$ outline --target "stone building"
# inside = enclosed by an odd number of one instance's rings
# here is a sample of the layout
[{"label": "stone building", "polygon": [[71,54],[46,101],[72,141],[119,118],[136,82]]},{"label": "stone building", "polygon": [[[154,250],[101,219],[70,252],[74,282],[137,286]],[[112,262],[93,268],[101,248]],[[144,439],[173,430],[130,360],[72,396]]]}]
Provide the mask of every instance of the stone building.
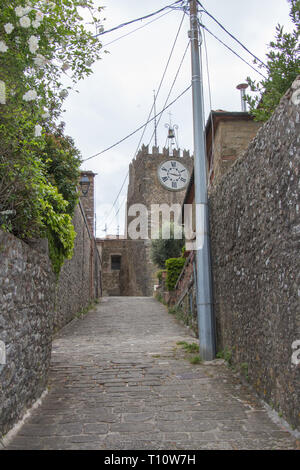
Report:
[{"label": "stone building", "polygon": [[[159,206],[163,204],[171,205],[176,204],[181,207],[193,167],[193,160],[188,151],[172,150],[165,148],[160,154],[158,147],[153,147],[150,154],[148,147],[143,146],[131,163],[129,169],[129,179],[125,231],[125,237],[97,239],[97,243],[103,262],[103,295],[118,295],[151,296],[153,292],[153,288],[157,281],[155,274],[158,269],[151,261],[150,256],[152,223],[154,218],[153,206],[159,216]],[[139,207],[147,218],[146,226],[142,229],[138,238],[132,237],[131,230],[131,223],[140,216]],[[170,213],[171,221],[175,214]]]},{"label": "stone building", "polygon": [[[143,146],[130,164],[125,230],[125,235],[121,237],[109,237],[102,239],[97,239],[97,245],[103,261],[103,295],[124,295],[151,296],[153,292],[153,286],[157,284],[156,273],[158,269],[152,262],[150,257],[151,243],[151,236],[155,235],[154,220],[162,222],[168,216],[172,220],[176,217],[174,212],[159,215],[163,204],[169,207],[173,205],[181,207],[183,203],[193,203],[193,159],[187,150],[182,152],[178,149],[163,148],[161,154],[158,147],[152,147],[152,153],[147,146]],[[207,157],[207,166],[211,184],[215,183],[227,170],[235,160],[246,148],[259,129],[260,124],[253,121],[252,117],[245,112],[212,111],[206,125]],[[137,229],[134,223],[142,215],[147,218],[147,222],[140,231],[138,239],[132,236],[132,228]]]},{"label": "stone building", "polygon": [[256,135],[262,123],[254,121],[252,116],[246,112],[228,112],[221,110],[216,111],[212,111],[207,121],[206,128],[207,164],[208,176],[210,185],[215,185],[218,180],[224,175],[234,162],[247,148],[250,142]]},{"label": "stone building", "polygon": [[94,204],[94,179],[96,174],[91,171],[80,171],[80,199],[85,215],[91,235],[94,236],[94,219],[95,209]]}]

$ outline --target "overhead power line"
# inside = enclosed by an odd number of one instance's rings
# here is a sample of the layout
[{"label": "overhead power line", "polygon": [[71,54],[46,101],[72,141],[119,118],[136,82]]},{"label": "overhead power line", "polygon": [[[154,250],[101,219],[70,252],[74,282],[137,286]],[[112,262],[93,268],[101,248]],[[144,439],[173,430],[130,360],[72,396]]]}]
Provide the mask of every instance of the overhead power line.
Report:
[{"label": "overhead power line", "polygon": [[[190,44],[190,42],[189,40],[185,50],[182,58],[176,73],[168,94],[163,107],[164,108],[166,109],[166,105],[167,105],[169,99],[174,87],[180,71],[184,61],[188,48]],[[151,138],[148,145],[150,145],[151,142],[155,133],[155,130],[152,134]],[[162,113],[163,114],[162,112],[158,120],[157,125],[158,126],[162,117]]]},{"label": "overhead power line", "polygon": [[254,67],[247,61],[243,58],[235,51],[229,46],[220,39],[213,33],[202,23],[199,22],[199,25],[202,27],[211,35],[218,41],[235,55],[246,64],[250,67],[257,73],[261,75],[265,80],[266,78],[266,76],[264,75]]},{"label": "overhead power line", "polygon": [[144,28],[150,24],[154,22],[171,13],[173,11],[170,9],[161,15],[155,18],[139,27],[117,38],[107,43],[102,45],[102,47],[107,47],[107,46],[112,44]]},{"label": "overhead power line", "polygon": [[177,0],[171,4],[164,7],[156,11],[142,17],[131,20],[114,27],[107,30],[105,30],[93,36],[96,37],[101,36],[105,34],[110,33],[114,31],[134,23],[140,21],[141,21],[156,15],[164,11],[173,7],[173,6],[183,2],[183,0]]},{"label": "overhead power line", "polygon": [[197,1],[197,2],[202,9],[204,13],[205,13],[216,22],[221,29],[222,29],[233,39],[246,51],[257,61],[261,63],[263,66],[267,68],[266,64],[254,54],[238,39],[223,26],[212,14],[208,12],[201,2],[198,0]]},{"label": "overhead power line", "polygon": [[[168,59],[161,78],[156,96],[156,99],[159,94],[169,66],[180,32],[184,21],[185,13],[184,13],[180,22],[179,27],[174,40]],[[139,140],[134,156],[135,157],[139,149],[147,127],[148,123],[151,122],[150,118],[154,109],[155,103],[153,103],[151,108],[146,122],[144,126],[142,126],[143,132]],[[113,203],[112,207],[110,211],[107,215],[103,223],[104,224],[106,222],[114,208],[129,175],[129,170],[128,170],[123,181],[120,189]],[[156,120],[156,112],[155,115],[152,120]],[[136,132],[141,129],[140,127]]]},{"label": "overhead power line", "polygon": [[[145,123],[137,129],[127,136],[113,145],[99,153],[84,160],[82,161],[86,161],[90,159],[100,155],[114,147],[118,145],[142,129],[156,118],[161,115],[164,111],[170,107],[177,101],[186,93],[189,91],[192,85],[190,85],[168,105],[153,117],[151,118]],[[119,192],[112,207],[113,208],[123,188],[129,173],[127,173]],[[107,217],[106,220],[110,214],[110,212]]]}]

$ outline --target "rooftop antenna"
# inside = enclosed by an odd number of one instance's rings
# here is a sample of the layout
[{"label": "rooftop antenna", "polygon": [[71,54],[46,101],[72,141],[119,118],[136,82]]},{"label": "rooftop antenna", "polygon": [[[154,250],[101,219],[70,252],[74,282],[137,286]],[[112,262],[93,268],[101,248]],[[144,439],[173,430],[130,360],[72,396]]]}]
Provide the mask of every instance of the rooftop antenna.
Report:
[{"label": "rooftop antenna", "polygon": [[172,152],[175,146],[176,145],[178,149],[178,144],[175,133],[175,130],[178,130],[178,126],[175,124],[174,126],[172,123],[172,113],[170,112],[169,114],[170,120],[169,124],[165,124],[165,127],[168,128],[168,132],[167,139],[169,142],[168,147],[172,154]]},{"label": "rooftop antenna", "polygon": [[156,94],[155,90],[153,90],[154,96],[154,137],[155,139],[154,144],[156,148],[157,146],[157,128],[156,111]]},{"label": "rooftop antenna", "polygon": [[242,112],[247,112],[247,110],[245,98],[246,94],[245,91],[248,87],[248,84],[244,83],[241,83],[236,87],[239,91],[240,89],[241,97],[241,104]]}]

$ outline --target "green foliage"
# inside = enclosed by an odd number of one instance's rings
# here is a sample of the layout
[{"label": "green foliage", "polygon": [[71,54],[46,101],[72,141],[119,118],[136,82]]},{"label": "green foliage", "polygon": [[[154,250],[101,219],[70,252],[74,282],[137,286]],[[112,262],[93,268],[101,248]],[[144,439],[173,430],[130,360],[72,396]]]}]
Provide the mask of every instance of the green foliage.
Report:
[{"label": "green foliage", "polygon": [[199,364],[203,362],[201,357],[199,356],[201,355],[196,355],[190,358],[190,363],[193,364]]},{"label": "green foliage", "polygon": [[167,269],[166,284],[167,290],[172,291],[175,287],[176,283],[185,263],[185,259],[183,258],[171,258],[166,260],[165,264]]},{"label": "green foliage", "polygon": [[248,363],[241,363],[240,366],[241,371],[244,376],[245,376],[246,380],[249,380],[248,371]]},{"label": "green foliage", "polygon": [[267,55],[266,69],[262,64],[258,64],[266,78],[260,82],[257,82],[248,77],[247,81],[250,86],[252,92],[256,93],[254,97],[246,94],[246,101],[249,105],[251,113],[257,121],[264,121],[268,120],[279,103],[281,98],[291,85],[296,78],[300,71],[299,36],[300,12],[300,0],[288,0],[291,6],[290,16],[295,26],[295,28],[292,33],[284,33],[283,27],[278,24],[276,28],[275,40],[270,42],[269,47],[270,50]]},{"label": "green foliage", "polygon": [[[100,56],[101,44],[90,29],[86,29],[87,19],[80,15],[91,15],[91,23],[99,27],[101,7],[95,7],[92,0],[55,0],[51,1],[39,0],[2,0],[0,15],[0,212],[9,210],[12,215],[0,217],[1,228],[26,241],[31,238],[48,237],[50,254],[54,271],[58,274],[64,260],[72,256],[75,234],[71,219],[78,199],[77,188],[79,175],[80,155],[72,139],[63,135],[63,126],[55,124],[63,111],[62,107],[69,90],[81,79],[91,74],[91,66]],[[67,69],[71,86],[66,86],[62,78]]]},{"label": "green foliage", "polygon": [[[172,258],[178,257],[181,255],[181,251],[185,243],[184,238],[182,233],[182,238],[177,239],[175,238],[178,227],[174,227],[174,223],[166,223],[160,230],[159,234],[157,239],[152,240],[151,247],[151,258],[154,264],[163,269],[165,268],[165,263],[167,259]],[[170,236],[163,237],[165,230],[170,233]]]},{"label": "green foliage", "polygon": [[165,271],[166,270],[160,269],[162,270],[157,271],[156,276],[160,284],[162,283],[162,276]]},{"label": "green foliage", "polygon": [[232,365],[232,351],[228,348],[226,347],[223,351],[219,351],[216,356],[218,358],[223,359],[230,365]]},{"label": "green foliage", "polygon": [[65,259],[72,259],[74,242],[76,234],[72,222],[71,216],[66,213],[68,202],[64,200],[61,194],[59,194],[56,187],[48,185],[44,185],[44,187],[39,189],[43,192],[43,197],[40,201],[41,207],[41,221],[45,228],[45,232],[48,238],[50,247],[49,251],[53,266],[54,272],[58,274]]},{"label": "green foliage", "polygon": [[188,343],[184,341],[179,341],[181,342],[177,342],[177,346],[178,345],[182,346],[185,351],[191,353],[195,353],[199,352],[199,345],[196,343]]},{"label": "green foliage", "polygon": [[179,341],[181,342],[177,342],[177,345],[181,346],[185,351],[187,354],[186,358],[188,359],[191,364],[198,364],[202,363],[202,359],[199,354],[199,344],[195,343],[188,343],[184,341]]},{"label": "green foliage", "polygon": [[69,137],[63,136],[62,129],[57,129],[54,133],[45,135],[45,147],[42,157],[44,161],[48,179],[51,183],[57,187],[59,192],[68,203],[65,211],[73,217],[75,207],[78,201],[78,194],[77,189],[80,173],[79,169],[81,161],[79,151],[75,148],[73,140]]}]

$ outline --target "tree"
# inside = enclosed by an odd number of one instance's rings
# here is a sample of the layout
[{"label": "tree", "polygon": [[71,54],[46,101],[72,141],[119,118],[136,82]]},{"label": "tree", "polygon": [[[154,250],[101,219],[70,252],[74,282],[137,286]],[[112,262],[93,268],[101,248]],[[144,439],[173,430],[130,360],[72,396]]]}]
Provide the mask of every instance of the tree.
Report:
[{"label": "tree", "polygon": [[256,96],[246,95],[246,101],[249,105],[251,113],[257,121],[264,121],[268,120],[279,103],[281,98],[291,85],[296,78],[300,71],[299,37],[300,27],[300,0],[288,0],[291,7],[290,16],[295,27],[292,33],[284,33],[283,26],[277,24],[276,31],[275,40],[270,42],[269,47],[270,51],[266,55],[268,59],[265,67],[261,64],[258,65],[266,76],[264,80],[257,82],[248,77],[247,81],[252,91],[256,93]]},{"label": "tree", "polygon": [[174,223],[169,224],[164,224],[164,228],[170,229],[170,237],[166,238],[162,236],[164,230],[160,227],[160,232],[157,239],[152,240],[151,246],[151,250],[150,254],[152,262],[160,268],[164,269],[166,268],[165,261],[171,258],[176,258],[181,256],[182,252],[185,242],[182,231],[182,238],[176,239],[174,235],[175,230]]},{"label": "tree", "polygon": [[75,235],[71,219],[77,199],[78,172],[80,163],[80,153],[75,147],[72,139],[63,135],[63,128],[56,123],[61,116],[63,103],[69,91],[77,82],[90,74],[93,62],[99,59],[102,46],[88,24],[88,19],[99,31],[102,8],[94,6],[93,0],[2,0],[0,15],[0,227],[24,240],[48,236],[52,263],[57,274],[64,260],[71,257]]}]

